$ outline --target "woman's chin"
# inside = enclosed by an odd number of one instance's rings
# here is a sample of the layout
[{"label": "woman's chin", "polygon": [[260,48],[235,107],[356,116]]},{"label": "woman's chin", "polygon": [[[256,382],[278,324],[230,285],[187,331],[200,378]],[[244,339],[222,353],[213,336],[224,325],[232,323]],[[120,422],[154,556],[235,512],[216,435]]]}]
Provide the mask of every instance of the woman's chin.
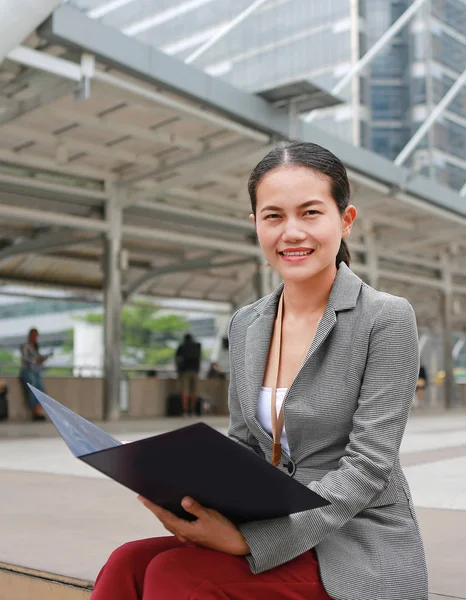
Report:
[{"label": "woman's chin", "polygon": [[282,279],[289,282],[300,283],[308,280],[317,274],[319,272],[314,268],[312,269],[294,266],[293,268],[280,269],[279,273]]}]

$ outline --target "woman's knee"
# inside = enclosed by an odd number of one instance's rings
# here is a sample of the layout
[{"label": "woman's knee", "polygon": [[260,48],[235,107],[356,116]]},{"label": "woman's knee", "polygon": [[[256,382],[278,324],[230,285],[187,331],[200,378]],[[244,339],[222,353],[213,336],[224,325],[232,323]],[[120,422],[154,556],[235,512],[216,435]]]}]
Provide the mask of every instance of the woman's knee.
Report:
[{"label": "woman's knee", "polygon": [[106,566],[110,566],[118,569],[123,568],[126,570],[131,570],[132,565],[137,564],[141,553],[140,547],[141,547],[140,541],[132,541],[123,544],[115,549],[110,555],[106,563]]},{"label": "woman's knee", "polygon": [[160,553],[181,545],[179,541],[172,536],[165,536],[165,537],[142,539],[125,543],[114,550],[108,559],[106,564],[114,567],[123,569],[126,571],[132,571],[146,568],[149,563]]}]

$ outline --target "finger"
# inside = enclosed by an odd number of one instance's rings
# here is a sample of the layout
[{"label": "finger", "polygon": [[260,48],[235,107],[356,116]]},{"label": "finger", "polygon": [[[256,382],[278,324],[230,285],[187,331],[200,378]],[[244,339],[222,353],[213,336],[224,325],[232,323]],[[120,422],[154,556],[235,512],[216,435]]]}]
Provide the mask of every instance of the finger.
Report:
[{"label": "finger", "polygon": [[175,533],[175,537],[182,543],[188,543],[188,540],[184,537],[182,535],[178,534]]},{"label": "finger", "polygon": [[207,514],[207,510],[200,504],[191,498],[189,497],[184,497],[181,503],[182,507],[188,512],[199,518],[205,517]]},{"label": "finger", "polygon": [[137,496],[138,500],[156,516],[162,523],[166,529],[172,533],[174,533],[178,531],[182,531],[184,525],[186,525],[186,521],[178,517],[169,511],[151,502],[142,496]]}]

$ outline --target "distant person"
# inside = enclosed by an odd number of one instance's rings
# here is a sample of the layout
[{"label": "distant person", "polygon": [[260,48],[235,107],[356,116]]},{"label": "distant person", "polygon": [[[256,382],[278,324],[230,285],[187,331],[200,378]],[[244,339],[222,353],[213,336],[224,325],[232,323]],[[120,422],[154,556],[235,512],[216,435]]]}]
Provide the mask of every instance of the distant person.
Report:
[{"label": "distant person", "polygon": [[7,398],[8,387],[5,381],[0,378],[0,421],[8,419],[8,396]]},{"label": "distant person", "polygon": [[419,369],[419,373],[416,386],[415,406],[422,406],[424,398],[425,391],[427,387],[428,383],[427,372],[425,367],[421,364]]},{"label": "distant person", "polygon": [[45,388],[42,376],[42,365],[53,353],[46,355],[40,354],[39,349],[38,338],[39,334],[37,329],[34,328],[29,331],[27,342],[21,346],[21,354],[22,360],[20,374],[20,379],[25,389],[29,406],[31,410],[33,420],[37,421],[41,421],[45,420],[45,416],[40,405],[34,395],[29,388],[27,384],[31,385],[45,393]]},{"label": "distant person", "polygon": [[178,348],[176,354],[176,362],[181,394],[183,412],[184,416],[190,416],[195,413],[198,388],[198,381],[201,362],[201,344],[195,341],[191,333],[186,333],[183,342]]},{"label": "distant person", "polygon": [[225,379],[225,374],[220,368],[218,364],[219,363],[213,362],[210,366],[207,376],[208,379]]}]

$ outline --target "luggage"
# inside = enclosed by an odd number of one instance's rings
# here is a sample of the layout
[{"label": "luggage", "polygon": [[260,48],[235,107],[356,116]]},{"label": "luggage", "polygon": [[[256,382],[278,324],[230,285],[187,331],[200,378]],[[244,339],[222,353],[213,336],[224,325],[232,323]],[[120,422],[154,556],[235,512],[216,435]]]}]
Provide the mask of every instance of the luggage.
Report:
[{"label": "luggage", "polygon": [[[168,396],[166,404],[166,416],[183,416],[183,411],[181,394],[177,393],[178,394],[172,394]],[[200,417],[202,413],[202,409],[203,401],[199,396],[196,401],[195,414]]]},{"label": "luggage", "polygon": [[5,388],[1,390],[0,391],[0,421],[8,419],[8,408],[7,389]]}]

